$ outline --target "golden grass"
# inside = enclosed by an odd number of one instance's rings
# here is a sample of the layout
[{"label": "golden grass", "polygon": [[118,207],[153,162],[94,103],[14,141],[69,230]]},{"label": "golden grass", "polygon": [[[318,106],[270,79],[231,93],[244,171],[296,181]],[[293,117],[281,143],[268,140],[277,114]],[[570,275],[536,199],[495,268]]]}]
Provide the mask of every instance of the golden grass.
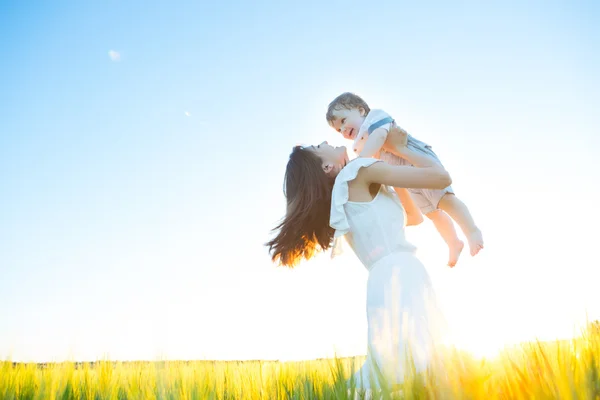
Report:
[{"label": "golden grass", "polygon": [[[215,361],[189,361],[123,362],[100,361],[93,363],[80,363],[68,362],[42,365],[27,363],[0,362],[0,400],[23,399],[88,399],[92,400],[135,399],[341,399],[351,398],[345,383],[353,370],[361,366],[364,357],[296,362],[256,361],[235,362]],[[587,332],[583,337],[572,340],[549,343],[533,342],[503,352],[492,360],[474,358],[463,352],[453,350],[447,353],[443,369],[431,370],[425,374],[408,376],[403,387],[395,387],[392,393],[387,391],[372,393],[372,398],[393,399],[398,398],[417,399],[600,399],[600,378],[599,374],[600,334]]]}]

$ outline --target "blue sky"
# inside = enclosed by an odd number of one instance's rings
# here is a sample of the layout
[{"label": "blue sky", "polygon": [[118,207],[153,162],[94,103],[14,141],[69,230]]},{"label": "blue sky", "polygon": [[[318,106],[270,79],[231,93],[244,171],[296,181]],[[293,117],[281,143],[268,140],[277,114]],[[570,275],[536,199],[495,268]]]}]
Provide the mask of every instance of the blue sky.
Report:
[{"label": "blue sky", "polygon": [[455,270],[445,268],[446,250],[430,222],[408,230],[432,276],[460,344],[485,353],[505,343],[535,337],[550,338],[567,335],[584,315],[598,316],[596,237],[600,219],[594,209],[599,190],[600,28],[600,6],[593,2],[432,2],[305,2],[294,4],[263,2],[166,2],[160,5],[134,1],[88,3],[4,2],[0,4],[0,242],[0,355],[19,360],[93,359],[107,354],[111,359],[198,358],[308,358],[330,355],[333,346],[346,355],[362,353],[367,342],[364,303],[366,272],[350,252],[331,262],[325,254],[293,271],[274,268],[262,244],[286,209],[282,191],[284,167],[291,147],[298,143],[346,143],[324,121],[326,106],[339,92],[354,91],[375,108],[384,108],[415,137],[432,144],[453,177],[456,193],[467,203],[484,233],[487,249],[475,259],[465,255]]}]

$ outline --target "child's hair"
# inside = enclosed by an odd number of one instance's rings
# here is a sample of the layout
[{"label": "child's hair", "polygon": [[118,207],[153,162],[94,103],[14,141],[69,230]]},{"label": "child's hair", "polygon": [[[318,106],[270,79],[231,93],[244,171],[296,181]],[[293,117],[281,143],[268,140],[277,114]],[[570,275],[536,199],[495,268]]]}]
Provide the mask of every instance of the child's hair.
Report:
[{"label": "child's hair", "polygon": [[303,259],[309,260],[320,250],[326,250],[332,245],[334,230],[329,224],[332,192],[334,180],[323,171],[321,158],[314,153],[297,145],[290,155],[286,170],[284,192],[287,202],[287,209],[285,217],[273,230],[277,233],[276,237],[267,243],[273,261],[279,261],[280,265],[294,267]]},{"label": "child's hair", "polygon": [[336,97],[330,104],[329,104],[326,115],[327,122],[331,124],[334,120],[333,111],[341,109],[346,109],[363,108],[366,114],[370,113],[370,109],[366,102],[360,97],[350,92],[346,92]]}]

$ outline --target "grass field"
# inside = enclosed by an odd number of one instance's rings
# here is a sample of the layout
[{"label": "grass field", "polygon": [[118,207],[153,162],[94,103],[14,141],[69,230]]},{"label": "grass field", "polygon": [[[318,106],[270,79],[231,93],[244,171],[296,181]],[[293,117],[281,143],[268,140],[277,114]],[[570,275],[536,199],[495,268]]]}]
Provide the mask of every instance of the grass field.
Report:
[{"label": "grass field", "polygon": [[[100,361],[92,363],[79,363],[71,362],[47,364],[0,362],[0,400],[23,399],[231,399],[334,399],[361,398],[362,393],[350,395],[345,382],[352,370],[360,366],[365,357],[297,362],[259,361],[180,361],[124,362]],[[430,370],[425,374],[408,376],[403,387],[395,387],[391,393],[387,391],[370,393],[370,398],[443,399],[600,399],[600,334],[589,331],[582,337],[568,341],[527,343],[504,351],[492,359],[478,359],[458,351],[450,351],[443,370]]]}]

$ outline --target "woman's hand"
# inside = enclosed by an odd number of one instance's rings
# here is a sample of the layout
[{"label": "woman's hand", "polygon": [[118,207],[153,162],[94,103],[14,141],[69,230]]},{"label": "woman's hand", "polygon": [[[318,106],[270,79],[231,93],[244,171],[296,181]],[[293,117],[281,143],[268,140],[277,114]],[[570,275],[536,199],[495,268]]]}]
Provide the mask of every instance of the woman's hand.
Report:
[{"label": "woman's hand", "polygon": [[384,148],[387,151],[397,155],[407,146],[408,134],[405,130],[397,126],[395,122],[393,122],[389,130]]}]

